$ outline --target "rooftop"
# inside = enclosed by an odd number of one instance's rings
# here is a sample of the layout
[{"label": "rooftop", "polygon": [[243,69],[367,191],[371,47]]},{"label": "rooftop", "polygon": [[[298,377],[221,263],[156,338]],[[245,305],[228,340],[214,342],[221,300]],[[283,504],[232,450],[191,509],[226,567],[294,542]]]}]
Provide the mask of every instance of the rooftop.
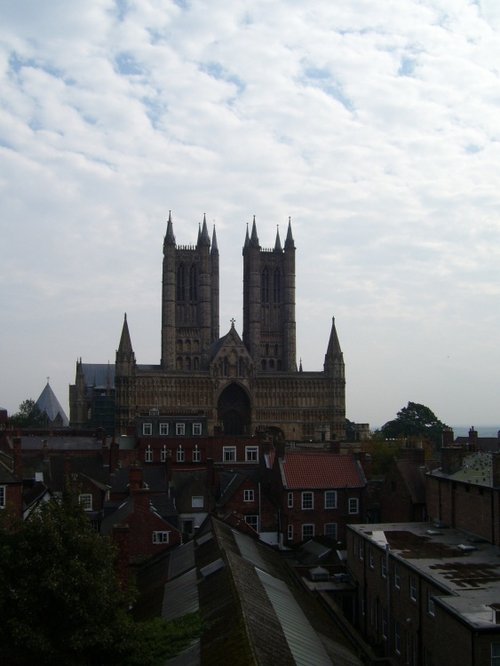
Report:
[{"label": "rooftop", "polygon": [[329,452],[286,452],[284,458],[280,460],[280,469],[284,486],[289,489],[300,489],[304,488],[313,489],[336,488],[363,488],[366,484],[362,468],[352,454],[337,454]]},{"label": "rooftop", "polygon": [[465,532],[440,526],[436,527],[429,523],[391,523],[389,524],[371,524],[351,525],[350,529],[370,541],[379,548],[385,548],[387,543],[391,555],[402,560],[419,574],[428,579],[442,589],[442,594],[434,596],[435,603],[447,607],[450,612],[458,615],[475,629],[492,629],[495,625],[491,605],[500,602],[500,549]]}]

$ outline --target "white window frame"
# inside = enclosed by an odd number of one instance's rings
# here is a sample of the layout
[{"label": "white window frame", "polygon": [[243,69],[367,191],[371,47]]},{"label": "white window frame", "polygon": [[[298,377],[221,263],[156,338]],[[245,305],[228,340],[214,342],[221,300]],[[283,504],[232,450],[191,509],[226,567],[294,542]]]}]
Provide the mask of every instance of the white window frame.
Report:
[{"label": "white window frame", "polygon": [[152,543],[158,545],[158,544],[162,544],[169,543],[169,539],[170,531],[164,531],[156,530],[152,532]]},{"label": "white window frame", "polygon": [[245,522],[249,525],[256,531],[258,532],[259,526],[259,516],[257,515],[246,515],[245,518]]},{"label": "white window frame", "polygon": [[337,490],[324,490],[324,509],[337,509]]},{"label": "white window frame", "polygon": [[7,490],[6,485],[0,485],[0,509],[4,509],[6,506],[6,502]]},{"label": "white window frame", "polygon": [[201,436],[202,434],[202,425],[200,422],[196,422],[192,424],[192,432],[193,436]]},{"label": "white window frame", "polygon": [[395,653],[399,655],[401,654],[401,629],[399,621],[395,621],[394,624],[394,645]]},{"label": "white window frame", "polygon": [[248,462],[258,462],[259,458],[259,447],[257,446],[245,446],[245,461]]},{"label": "white window frame", "polygon": [[[436,612],[435,609],[435,603],[432,597],[433,597],[432,591],[429,589],[427,589],[427,611],[430,616],[435,617]],[[500,663],[500,651],[499,653],[499,665]]]},{"label": "white window frame", "polygon": [[387,609],[383,608],[382,609],[382,636],[384,640],[387,640],[388,636],[388,614]]},{"label": "white window frame", "polygon": [[384,552],[381,557],[381,574],[382,578],[387,578],[387,572],[388,574],[387,567],[387,562],[386,555]]},{"label": "white window frame", "polygon": [[[329,538],[336,540],[337,540],[338,536],[338,524],[335,522],[329,522],[331,523],[326,523],[324,526],[324,535]],[[330,534],[327,532],[331,532]]]},{"label": "white window frame", "polygon": [[412,575],[410,575],[409,580],[409,595],[411,600],[416,602],[417,600],[417,581],[416,576]]},{"label": "white window frame", "polygon": [[198,445],[194,445],[196,446],[192,449],[192,462],[200,462],[201,460],[201,451],[198,447]]},{"label": "white window frame", "polygon": [[159,435],[162,436],[167,436],[169,433],[169,423],[167,422],[161,422],[159,425]]},{"label": "white window frame", "polygon": [[302,491],[301,496],[301,506],[302,510],[314,510],[314,492],[310,491]]},{"label": "white window frame", "polygon": [[373,547],[370,545],[368,548],[368,557],[369,567],[372,569],[374,569],[374,558]]},{"label": "white window frame", "polygon": [[500,666],[500,642],[492,642],[491,645],[491,666]]},{"label": "white window frame", "polygon": [[202,496],[192,496],[192,508],[204,508],[204,497]]},{"label": "white window frame", "polygon": [[79,503],[85,512],[86,511],[92,511],[93,509],[93,497],[91,493],[80,493],[78,499]]},{"label": "white window frame", "polygon": [[294,502],[294,497],[293,492],[288,492],[287,499],[287,507],[289,508],[293,508]]},{"label": "white window frame", "polygon": [[[302,539],[302,540],[314,538],[315,534],[315,524],[313,523],[303,523],[301,527]],[[305,533],[306,531],[311,533],[306,535]]]},{"label": "white window frame", "polygon": [[227,463],[228,462],[236,462],[237,457],[235,456],[237,455],[236,446],[224,446],[223,449],[223,462]]},{"label": "white window frame", "polygon": [[355,515],[359,514],[359,498],[355,497],[350,497],[348,500],[348,511],[349,515]]},{"label": "white window frame", "polygon": [[253,489],[244,489],[243,493],[244,497],[243,498],[244,502],[254,502],[255,500],[255,494]]},{"label": "white window frame", "polygon": [[147,463],[152,463],[153,461],[153,451],[152,447],[149,445],[145,448],[144,453],[144,461]]},{"label": "white window frame", "polygon": [[287,527],[287,539],[290,541],[292,541],[294,537],[294,528],[293,524],[289,524]]},{"label": "white window frame", "polygon": [[142,432],[143,436],[152,436],[153,432],[153,424],[150,422],[144,422],[142,428]]},{"label": "white window frame", "polygon": [[181,463],[185,462],[185,451],[181,444],[179,445],[176,451],[176,462]]},{"label": "white window frame", "polygon": [[185,435],[185,423],[176,423],[176,434],[177,436],[181,436]]},{"label": "white window frame", "polygon": [[397,563],[394,563],[394,585],[396,589],[400,589],[401,585],[401,579],[400,574],[399,567]]},{"label": "white window frame", "polygon": [[168,451],[166,445],[164,445],[160,451],[160,462],[164,463],[165,462],[167,461],[168,453]]}]

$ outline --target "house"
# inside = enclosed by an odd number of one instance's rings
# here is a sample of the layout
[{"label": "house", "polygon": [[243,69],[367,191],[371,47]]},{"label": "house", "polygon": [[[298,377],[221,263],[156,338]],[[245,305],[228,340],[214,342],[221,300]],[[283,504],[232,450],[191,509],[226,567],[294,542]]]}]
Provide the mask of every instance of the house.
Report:
[{"label": "house", "polygon": [[132,467],[129,471],[129,496],[113,511],[102,520],[100,531],[102,535],[109,536],[116,542],[120,552],[120,559],[129,565],[134,565],[165,550],[181,543],[181,534],[177,528],[160,515],[154,504],[151,492],[144,486],[142,469],[138,467]]},{"label": "house", "polygon": [[414,521],[419,522],[427,519],[425,489],[425,477],[426,471],[424,455],[424,450],[420,448],[412,448],[408,449],[401,449],[393,460],[381,485],[380,496],[380,522],[409,522]]},{"label": "house", "polygon": [[356,583],[356,626],[367,641],[390,663],[395,665],[436,666],[443,664],[459,664],[463,666],[493,666],[500,657],[500,565],[497,548],[484,541],[471,541],[469,534],[450,528],[433,527],[428,523],[350,524],[347,529],[347,553],[349,570]]},{"label": "house", "polygon": [[306,452],[287,450],[282,457],[277,459],[277,467],[275,477],[276,488],[280,502],[280,538],[283,545],[288,546],[295,545],[313,537],[323,535],[341,543],[345,542],[345,528],[348,523],[362,521],[366,480],[361,466],[352,454],[341,454],[311,451]]},{"label": "house", "polygon": [[278,542],[278,507],[270,496],[268,484],[261,470],[236,470],[222,471],[220,475],[220,494],[216,503],[216,515],[223,520],[230,521],[232,525],[243,521],[253,529],[264,542],[276,546]]}]

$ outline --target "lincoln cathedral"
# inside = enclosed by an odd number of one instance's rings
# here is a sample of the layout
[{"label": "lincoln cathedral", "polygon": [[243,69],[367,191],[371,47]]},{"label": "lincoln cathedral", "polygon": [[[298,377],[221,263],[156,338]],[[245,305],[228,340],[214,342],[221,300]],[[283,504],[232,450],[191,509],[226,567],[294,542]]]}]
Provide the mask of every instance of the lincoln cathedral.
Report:
[{"label": "lincoln cathedral", "polygon": [[261,247],[254,217],[251,232],[247,229],[243,247],[243,330],[241,338],[232,322],[230,330],[219,336],[219,254],[215,229],[210,237],[204,217],[195,245],[185,246],[176,243],[172,218],[170,214],[163,244],[161,358],[158,365],[142,365],[136,361],[126,315],[114,365],[77,362],[75,384],[70,387],[70,420],[74,427],[102,426],[118,435],[126,433],[146,416],[152,428],[161,423],[164,435],[251,435],[266,431],[290,441],[326,441],[343,439],[345,432],[345,381],[343,357],[333,320],[322,371],[308,372],[297,366],[295,305],[295,246],[290,220],[283,245],[278,231],[273,249]]}]

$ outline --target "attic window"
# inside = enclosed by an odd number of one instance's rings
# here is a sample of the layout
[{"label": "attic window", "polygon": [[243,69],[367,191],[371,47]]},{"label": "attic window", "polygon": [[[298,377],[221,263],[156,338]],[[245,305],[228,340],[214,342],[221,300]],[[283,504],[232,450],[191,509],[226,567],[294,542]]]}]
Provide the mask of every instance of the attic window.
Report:
[{"label": "attic window", "polygon": [[169,543],[169,536],[170,532],[168,531],[153,531],[152,536],[152,543],[155,544],[162,544]]},{"label": "attic window", "polygon": [[192,508],[203,508],[204,504],[204,497],[202,496],[192,496]]},{"label": "attic window", "polygon": [[4,485],[0,485],[0,509],[4,509],[6,505],[6,486]]}]

